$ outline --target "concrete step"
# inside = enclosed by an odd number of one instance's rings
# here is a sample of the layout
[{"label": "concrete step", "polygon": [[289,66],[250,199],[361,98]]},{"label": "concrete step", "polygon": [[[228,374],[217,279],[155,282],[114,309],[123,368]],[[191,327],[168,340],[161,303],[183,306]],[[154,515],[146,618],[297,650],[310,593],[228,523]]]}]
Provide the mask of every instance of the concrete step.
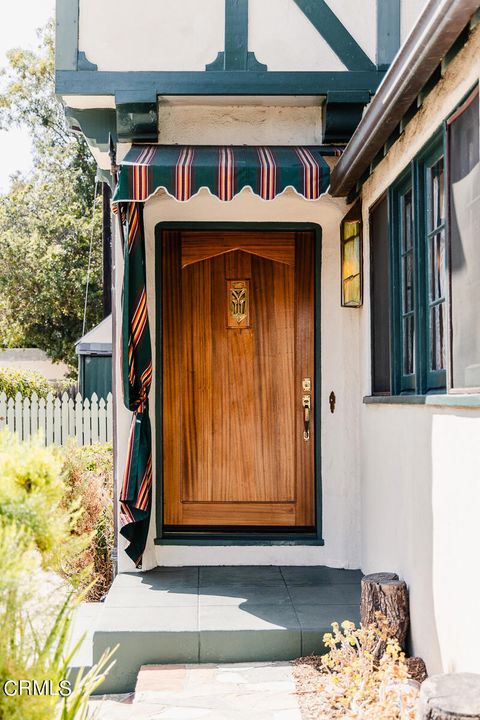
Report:
[{"label": "concrete step", "polygon": [[324,652],[323,635],[329,631],[332,622],[348,619],[358,623],[361,572],[320,567],[199,567],[159,568],[146,573],[125,573],[116,577],[93,631],[93,662],[97,662],[105,649],[120,645],[115,656],[117,662],[99,691],[103,693],[133,692],[140,666],[150,664],[225,663],[272,661],[286,661],[306,654]]},{"label": "concrete step", "polygon": [[69,678],[74,683],[78,673],[81,668],[87,671],[92,667],[93,661],[93,635],[95,630],[99,623],[100,616],[104,609],[104,603],[94,602],[83,602],[76,608],[72,624],[69,642],[70,649],[77,647],[69,666],[70,673]]}]

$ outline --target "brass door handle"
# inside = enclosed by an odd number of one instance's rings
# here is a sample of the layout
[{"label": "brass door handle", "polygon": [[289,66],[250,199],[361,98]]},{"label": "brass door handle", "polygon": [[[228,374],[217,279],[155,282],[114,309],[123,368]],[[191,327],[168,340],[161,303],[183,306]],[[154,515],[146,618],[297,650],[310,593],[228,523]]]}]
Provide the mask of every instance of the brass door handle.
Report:
[{"label": "brass door handle", "polygon": [[306,442],[310,439],[310,417],[311,403],[311,399],[309,395],[304,395],[302,399],[302,403],[304,415],[304,428],[303,437]]}]

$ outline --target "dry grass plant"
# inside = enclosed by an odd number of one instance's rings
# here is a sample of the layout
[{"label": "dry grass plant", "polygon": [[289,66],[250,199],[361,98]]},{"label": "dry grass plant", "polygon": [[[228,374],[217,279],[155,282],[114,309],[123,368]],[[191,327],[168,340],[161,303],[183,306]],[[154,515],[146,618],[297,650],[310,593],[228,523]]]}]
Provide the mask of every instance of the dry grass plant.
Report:
[{"label": "dry grass plant", "polygon": [[113,525],[112,468],[112,449],[110,445],[98,445],[79,447],[71,443],[65,452],[63,468],[63,477],[66,488],[65,503],[70,504],[75,502],[81,510],[74,529],[75,534],[82,537],[89,536],[91,541],[84,550],[72,560],[67,571],[67,575],[80,578],[80,586],[87,591],[87,601],[98,601],[104,597],[112,583],[112,566],[111,555],[114,539]]},{"label": "dry grass plant", "polygon": [[[404,654],[396,640],[391,639],[388,621],[381,613],[377,613],[375,623],[366,627],[357,627],[350,621],[332,624],[332,632],[324,635],[324,643],[329,649],[328,653],[320,657],[297,660],[296,677],[302,684],[301,675],[307,665],[314,665],[316,672],[314,689],[310,679],[308,693],[314,692],[314,702],[309,697],[309,716],[322,720],[414,720],[419,688],[419,684],[410,678]],[[380,640],[386,642],[386,650],[378,662],[374,656],[374,650]]]}]

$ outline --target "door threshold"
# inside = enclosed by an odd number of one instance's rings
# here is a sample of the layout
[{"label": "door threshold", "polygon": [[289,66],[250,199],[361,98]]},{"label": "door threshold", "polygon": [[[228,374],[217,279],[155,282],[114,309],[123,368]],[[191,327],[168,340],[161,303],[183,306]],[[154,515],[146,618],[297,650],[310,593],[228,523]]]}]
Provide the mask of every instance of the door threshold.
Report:
[{"label": "door threshold", "polygon": [[323,540],[314,528],[255,528],[247,527],[241,530],[229,528],[195,527],[181,527],[171,528],[165,526],[161,537],[155,539],[155,545],[259,545],[324,545]]}]

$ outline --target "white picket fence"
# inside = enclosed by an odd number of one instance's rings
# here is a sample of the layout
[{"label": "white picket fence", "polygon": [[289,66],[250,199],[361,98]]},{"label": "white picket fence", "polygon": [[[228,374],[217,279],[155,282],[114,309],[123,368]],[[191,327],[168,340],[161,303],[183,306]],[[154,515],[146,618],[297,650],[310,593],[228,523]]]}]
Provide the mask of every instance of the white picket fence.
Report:
[{"label": "white picket fence", "polygon": [[47,444],[65,445],[73,437],[78,445],[112,442],[113,414],[111,393],[108,394],[106,401],[95,394],[89,399],[78,394],[74,400],[65,393],[59,398],[50,393],[46,398],[39,398],[35,393],[28,397],[23,397],[19,392],[15,398],[7,398],[5,393],[0,393],[0,430],[7,427],[23,441],[40,432]]}]

